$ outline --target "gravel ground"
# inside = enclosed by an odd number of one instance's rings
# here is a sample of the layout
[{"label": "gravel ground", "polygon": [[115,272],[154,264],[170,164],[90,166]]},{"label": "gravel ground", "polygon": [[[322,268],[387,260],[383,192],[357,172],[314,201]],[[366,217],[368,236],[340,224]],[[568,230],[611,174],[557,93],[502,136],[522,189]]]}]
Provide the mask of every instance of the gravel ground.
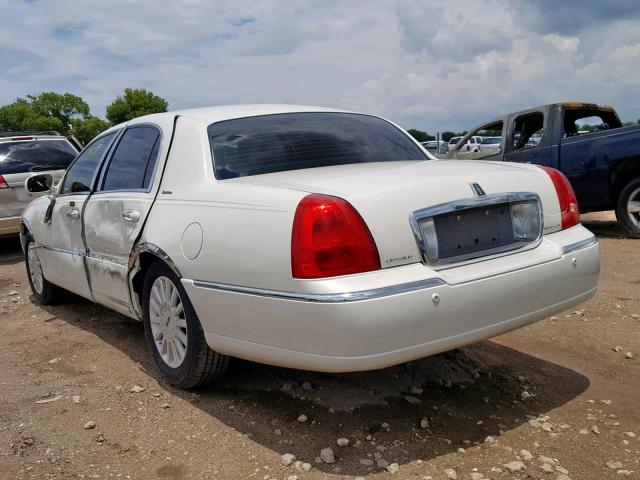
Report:
[{"label": "gravel ground", "polygon": [[38,307],[32,303],[17,241],[0,241],[0,478],[264,479],[377,478],[424,479],[595,479],[640,478],[640,240],[623,239],[608,215],[591,215],[585,223],[600,236],[602,259],[600,290],[597,297],[574,309],[511,333],[455,351],[377,372],[343,375],[310,373],[237,361],[226,380],[195,392],[176,391],[159,380],[145,346],[141,324],[77,298],[56,307]]}]

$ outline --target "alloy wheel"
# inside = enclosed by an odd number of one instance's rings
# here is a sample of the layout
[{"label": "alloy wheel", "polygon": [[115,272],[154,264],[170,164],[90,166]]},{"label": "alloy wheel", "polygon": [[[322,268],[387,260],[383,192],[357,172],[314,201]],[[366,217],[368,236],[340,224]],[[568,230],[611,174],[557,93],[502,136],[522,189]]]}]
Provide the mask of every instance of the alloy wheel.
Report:
[{"label": "alloy wheel", "polygon": [[627,213],[631,221],[636,227],[640,227],[640,188],[638,188],[629,195],[627,206]]},{"label": "alloy wheel", "polygon": [[177,368],[182,364],[186,357],[188,341],[187,323],[181,298],[177,288],[169,278],[160,275],[154,282],[151,289],[149,300],[149,314],[151,330],[155,346],[164,362],[171,368]]}]

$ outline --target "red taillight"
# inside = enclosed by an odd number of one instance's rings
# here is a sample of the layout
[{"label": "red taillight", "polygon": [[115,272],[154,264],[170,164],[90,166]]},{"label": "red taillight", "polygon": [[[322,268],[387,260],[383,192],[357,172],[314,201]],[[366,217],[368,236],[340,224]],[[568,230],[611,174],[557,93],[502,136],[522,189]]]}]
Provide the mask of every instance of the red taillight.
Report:
[{"label": "red taillight", "polygon": [[0,175],[0,189],[10,188],[9,187],[9,186],[4,179],[3,176]]},{"label": "red taillight", "polygon": [[561,222],[562,230],[576,225],[580,223],[580,216],[578,202],[574,191],[566,176],[560,171],[550,167],[540,166],[549,176],[553,183],[559,200],[561,215]]},{"label": "red taillight", "polygon": [[34,137],[28,136],[23,136],[19,137],[11,137],[11,140],[14,141],[32,140],[34,139]]},{"label": "red taillight", "polygon": [[380,269],[380,262],[378,252],[372,237],[365,223],[353,206],[342,198],[327,195],[311,194],[301,200],[296,210],[293,223],[291,249],[292,275],[297,278],[320,278],[364,272]]}]

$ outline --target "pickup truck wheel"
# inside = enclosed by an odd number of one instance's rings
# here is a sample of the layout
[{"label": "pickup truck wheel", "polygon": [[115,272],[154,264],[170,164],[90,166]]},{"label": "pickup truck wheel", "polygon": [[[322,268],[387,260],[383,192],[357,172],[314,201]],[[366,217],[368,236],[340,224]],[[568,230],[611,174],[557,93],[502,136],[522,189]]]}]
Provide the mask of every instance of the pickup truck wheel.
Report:
[{"label": "pickup truck wheel", "polygon": [[156,262],[150,268],[145,277],[143,290],[144,324],[145,336],[155,363],[162,376],[169,383],[183,389],[194,388],[210,382],[222,376],[228,367],[229,358],[210,349],[207,345],[199,319],[179,279],[169,267],[161,262]]},{"label": "pickup truck wheel", "polygon": [[51,305],[60,301],[64,294],[64,290],[57,286],[47,281],[44,276],[40,260],[38,254],[38,248],[35,243],[33,238],[29,234],[25,248],[25,263],[29,281],[34,299],[40,304],[45,305]]},{"label": "pickup truck wheel", "polygon": [[640,177],[632,181],[623,189],[618,198],[616,213],[617,220],[627,233],[632,236],[640,238]]}]

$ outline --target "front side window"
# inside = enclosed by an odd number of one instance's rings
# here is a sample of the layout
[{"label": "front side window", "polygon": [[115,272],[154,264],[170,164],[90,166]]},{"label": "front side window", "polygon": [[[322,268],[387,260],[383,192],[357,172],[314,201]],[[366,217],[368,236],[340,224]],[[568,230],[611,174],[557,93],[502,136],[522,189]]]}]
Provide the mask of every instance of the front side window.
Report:
[{"label": "front side window", "polygon": [[115,131],[96,140],[87,146],[80,154],[67,171],[62,188],[60,192],[62,194],[90,192],[94,176],[99,166],[101,160],[106,150],[115,136]]},{"label": "front side window", "polygon": [[31,140],[0,143],[0,175],[19,173],[36,172],[48,170],[65,170],[77,155],[77,152],[66,139],[44,140],[46,139]]},{"label": "front side window", "polygon": [[403,132],[388,122],[376,117],[358,114],[316,112],[278,114],[244,118],[224,121],[212,124],[208,127],[216,178],[225,179],[300,169],[349,164],[391,161],[428,160],[424,152]]},{"label": "front side window", "polygon": [[457,159],[474,159],[472,160],[482,159],[495,160],[501,153],[501,138],[503,127],[503,122],[499,121],[490,124],[484,125],[475,130],[469,138],[466,143],[459,145],[452,156]]},{"label": "front side window", "polygon": [[117,145],[106,170],[101,190],[105,191],[124,190],[147,190],[151,182],[160,146],[160,132],[156,127],[148,126],[135,126],[127,129]]}]

